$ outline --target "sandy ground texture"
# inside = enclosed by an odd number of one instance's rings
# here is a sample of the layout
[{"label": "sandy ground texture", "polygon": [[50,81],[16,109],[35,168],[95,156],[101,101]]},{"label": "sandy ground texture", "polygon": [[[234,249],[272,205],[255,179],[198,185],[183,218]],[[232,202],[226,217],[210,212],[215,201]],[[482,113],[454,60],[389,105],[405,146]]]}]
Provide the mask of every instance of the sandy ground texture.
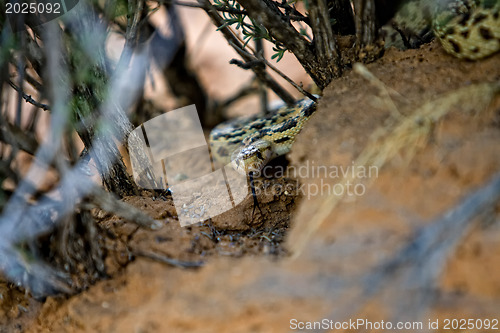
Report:
[{"label": "sandy ground texture", "polygon": [[[500,206],[491,205],[474,219],[462,219],[470,210],[452,212],[475,191],[487,185],[500,170],[500,88],[490,83],[500,81],[500,55],[478,62],[461,61],[445,54],[435,41],[418,50],[401,51],[389,50],[382,59],[332,82],[325,91],[317,112],[300,135],[288,157],[290,173],[281,178],[264,180],[257,186],[268,190],[259,195],[260,209],[252,217],[253,201],[249,195],[239,207],[199,226],[179,228],[171,198],[146,193],[140,197],[130,197],[125,200],[165,223],[159,231],[146,231],[112,216],[101,216],[100,223],[114,238],[108,260],[110,278],[100,282],[80,294],[65,298],[51,298],[38,302],[5,285],[1,285],[0,309],[4,331],[57,332],[282,332],[293,330],[295,324],[326,319],[324,328],[335,328],[334,322],[365,319],[377,325],[400,322],[415,326],[408,331],[423,332],[436,323],[439,331],[445,331],[446,319],[481,319],[473,323],[494,324],[500,317]],[[150,259],[152,254],[192,263],[204,262],[201,268],[181,268]],[[361,325],[337,331],[361,332],[370,330]],[[469,327],[467,333],[481,330]]]}]

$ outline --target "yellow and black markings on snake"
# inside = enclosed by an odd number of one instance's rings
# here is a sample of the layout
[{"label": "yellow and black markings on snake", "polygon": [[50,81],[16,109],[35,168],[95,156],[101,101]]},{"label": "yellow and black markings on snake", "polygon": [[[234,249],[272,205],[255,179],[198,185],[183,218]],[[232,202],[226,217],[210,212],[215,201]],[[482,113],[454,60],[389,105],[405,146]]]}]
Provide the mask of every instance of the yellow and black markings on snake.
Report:
[{"label": "yellow and black markings on snake", "polygon": [[449,53],[459,58],[475,60],[487,57],[494,54],[500,50],[500,0],[410,0],[404,2],[390,23],[381,29],[385,40],[386,47],[394,46],[398,48],[416,47],[423,42],[429,42],[433,34],[439,39],[444,49]]},{"label": "yellow and black markings on snake", "polygon": [[214,160],[222,165],[231,163],[234,169],[240,173],[247,175],[251,172],[258,175],[264,166],[271,160],[289,152],[297,135],[316,110],[316,102],[309,99],[302,99],[293,106],[284,106],[267,115],[252,116],[223,123],[214,128],[210,135],[210,145]]}]

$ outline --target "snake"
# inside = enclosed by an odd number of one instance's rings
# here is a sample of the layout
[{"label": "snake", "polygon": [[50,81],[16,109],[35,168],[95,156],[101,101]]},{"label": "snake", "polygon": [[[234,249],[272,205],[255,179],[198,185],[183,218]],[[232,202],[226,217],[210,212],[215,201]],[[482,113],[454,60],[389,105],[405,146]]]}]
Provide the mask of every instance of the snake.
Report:
[{"label": "snake", "polygon": [[297,135],[316,110],[316,102],[306,97],[291,106],[282,106],[265,115],[256,115],[239,118],[225,122],[215,127],[210,134],[209,141],[213,159],[223,165],[232,164],[233,169],[244,176],[250,173],[259,174],[264,166],[271,160],[279,156],[287,154],[290,150],[295,140]]},{"label": "snake", "polygon": [[500,50],[500,0],[411,0],[403,3],[390,22],[381,28],[381,33],[384,38],[386,48],[393,46],[400,49],[415,48],[424,43],[429,42],[434,36],[439,40],[444,50],[458,58],[473,60],[481,59],[494,54]]},{"label": "snake", "polygon": [[[385,35],[386,47],[394,46],[415,47],[430,40],[434,36],[439,39],[445,51],[459,58],[474,60],[488,57],[500,50],[500,26],[499,22],[500,0],[408,0],[400,7],[390,23],[381,29]],[[288,153],[301,130],[317,109],[315,101],[305,98],[290,106],[283,106],[269,113],[233,119],[216,126],[210,133],[209,139],[213,160],[223,165],[231,164],[238,173],[246,175],[259,174],[264,166],[272,159]]]}]

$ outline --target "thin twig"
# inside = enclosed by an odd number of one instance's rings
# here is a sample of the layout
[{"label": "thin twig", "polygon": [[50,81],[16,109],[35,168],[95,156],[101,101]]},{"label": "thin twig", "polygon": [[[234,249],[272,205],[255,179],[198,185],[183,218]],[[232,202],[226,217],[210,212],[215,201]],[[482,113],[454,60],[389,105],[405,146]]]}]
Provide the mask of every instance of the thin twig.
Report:
[{"label": "thin twig", "polygon": [[150,259],[177,267],[186,268],[199,268],[204,265],[204,261],[198,261],[194,262],[184,261],[167,257],[166,255],[159,254],[152,252],[148,252],[140,250],[133,250],[130,252],[134,255]]},{"label": "thin twig", "polygon": [[281,71],[271,63],[264,58],[265,57],[260,57],[258,56],[260,60],[261,60],[270,68],[284,79],[304,95],[316,102],[317,98],[312,94],[305,90],[300,86],[298,85]]},{"label": "thin twig", "polygon": [[26,80],[27,84],[28,83],[36,89],[34,90],[41,91],[43,90],[43,87],[41,83],[39,82],[32,76],[28,73],[25,74]]},{"label": "thin twig", "polygon": [[134,50],[137,44],[137,33],[141,15],[143,11],[144,1],[142,0],[138,0],[136,4],[133,0],[128,0],[128,14],[133,13],[132,17],[129,17],[127,22],[125,46],[119,60],[116,68],[119,69],[127,68],[129,64]]},{"label": "thin twig", "polygon": [[[172,0],[157,0],[158,3],[160,3],[172,5],[176,5],[193,8],[207,9],[207,7],[202,4],[191,2],[180,1]],[[213,6],[217,11],[240,15],[248,15],[247,11],[230,7],[213,4]],[[295,14],[285,14],[287,18],[293,21],[302,21],[307,23],[309,21],[308,17],[303,15],[295,9],[292,10]]]},{"label": "thin twig", "polygon": [[[267,90],[265,86],[266,85],[259,81],[258,84],[259,90],[259,94],[261,107],[261,111],[264,113],[268,113],[268,95]],[[264,53],[263,40],[261,39],[256,39],[255,42],[255,46],[257,53],[264,57]]]},{"label": "thin twig", "polygon": [[[22,99],[24,98],[22,90],[18,90],[16,110],[14,125],[20,126],[21,122],[22,112]],[[25,61],[24,57],[19,57],[16,65],[18,74],[18,81],[19,87],[22,87],[23,83],[25,79]],[[25,41],[26,37],[23,33],[20,37],[20,44],[21,48],[25,48]]]},{"label": "thin twig", "polygon": [[292,52],[303,67],[320,89],[322,89],[335,77],[340,75],[340,68],[333,64],[320,64],[314,50],[313,45],[306,40],[295,28],[291,23],[286,21],[284,16],[277,7],[273,6],[273,2],[258,0],[237,0],[248,12],[250,17],[254,18],[256,22],[265,27],[271,36],[288,50]]},{"label": "thin twig", "polygon": [[47,105],[42,103],[38,102],[31,97],[31,95],[29,95],[25,94],[21,88],[17,86],[11,81],[9,79],[9,85],[15,90],[21,94],[22,94],[23,99],[27,100],[25,101],[35,106],[44,110],[45,111],[50,110],[50,106]]},{"label": "thin twig", "polygon": [[[166,4],[171,5],[177,5],[187,7],[205,9],[205,10],[209,9],[205,5],[197,3],[172,0],[157,0],[157,2]],[[218,11],[241,15],[247,15],[247,12],[243,10],[239,10],[231,7],[222,6],[214,4],[213,7]]]},{"label": "thin twig", "polygon": [[233,48],[238,49],[242,52],[246,53],[249,57],[256,58],[252,60],[251,59],[250,63],[262,62],[264,63],[275,72],[300,92],[309,98],[314,101],[317,101],[317,98],[312,94],[308,92],[298,85],[291,79],[282,72],[263,57],[256,53],[253,55],[240,47],[229,42],[232,47],[233,45]]},{"label": "thin twig", "polygon": [[[247,61],[243,64],[239,63],[233,59],[231,63],[235,64],[244,69],[248,69],[258,64],[263,62],[265,64],[289,83],[301,93],[316,102],[317,98],[310,93],[306,91],[287,76],[263,57],[263,55],[252,48],[251,46],[247,45],[245,46],[253,53],[250,53],[244,49],[245,48],[232,43],[231,41],[228,41],[231,46],[242,53],[246,53],[249,58],[254,58],[253,60]],[[241,44],[245,45],[237,35],[234,36],[239,40]],[[249,65],[247,68],[244,66]]]},{"label": "thin twig", "polygon": [[28,154],[35,155],[38,148],[39,144],[32,133],[27,132],[23,130],[19,127],[13,124],[8,121],[0,114],[0,141],[8,144],[12,146],[20,149],[28,153]]},{"label": "thin twig", "polygon": [[134,207],[116,198],[110,193],[99,187],[95,187],[89,197],[90,203],[86,204],[82,204],[83,206],[87,205],[91,208],[98,207],[107,212],[109,212],[121,217],[126,220],[136,224],[141,227],[156,230],[162,228],[162,222],[155,220],[148,215]]},{"label": "thin twig", "polygon": [[222,108],[227,108],[228,106],[244,97],[258,92],[258,88],[257,88],[250,85],[246,87],[243,87],[245,88],[239,90],[236,94],[222,101],[220,104]]},{"label": "thin twig", "polygon": [[[231,46],[235,45],[238,46],[235,50],[246,62],[253,60],[254,56],[249,56],[249,52],[241,52],[243,45],[241,42],[231,29],[226,25],[224,20],[219,14],[214,6],[207,0],[197,0],[205,10],[213,22],[223,34],[226,39]],[[264,68],[258,67],[252,68],[252,69],[256,76],[263,82],[284,101],[291,106],[296,100],[278,83],[266,72]]]}]

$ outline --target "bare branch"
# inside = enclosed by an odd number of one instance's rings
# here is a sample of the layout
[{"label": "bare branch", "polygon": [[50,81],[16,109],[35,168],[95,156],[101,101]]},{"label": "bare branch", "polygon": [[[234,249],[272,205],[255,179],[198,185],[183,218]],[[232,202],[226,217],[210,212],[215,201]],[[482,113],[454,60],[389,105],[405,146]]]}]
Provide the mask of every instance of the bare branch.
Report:
[{"label": "bare branch", "polygon": [[290,23],[285,21],[284,16],[278,10],[274,10],[261,0],[238,0],[239,3],[248,11],[249,15],[262,25],[279,41],[285,45],[287,49],[294,53],[297,58],[302,63],[315,58],[310,44]]},{"label": "bare branch", "polygon": [[[169,5],[177,5],[187,7],[204,9],[208,9],[208,7],[203,4],[198,3],[181,1],[171,0],[158,0],[159,3],[161,3]],[[231,7],[216,5],[215,3],[213,6],[217,11],[230,13],[233,14],[247,15],[247,12],[243,10],[239,10]]]},{"label": "bare branch", "polygon": [[377,36],[376,25],[375,19],[376,19],[375,5],[374,0],[354,0],[355,15],[355,19],[356,33],[357,39],[361,46],[365,46],[371,44],[373,44]]},{"label": "bare branch", "polygon": [[340,58],[337,44],[333,34],[328,14],[328,9],[326,4],[326,0],[310,0],[310,4],[309,15],[314,37],[314,45],[319,63],[323,66],[327,66],[333,62],[336,67],[340,69]]},{"label": "bare branch", "polygon": [[27,133],[17,126],[5,120],[0,113],[0,141],[4,142],[20,149],[34,156],[39,145],[35,138],[31,135]]},{"label": "bare branch", "polygon": [[251,17],[258,23],[263,25],[276,40],[281,43],[294,54],[306,71],[314,81],[319,88],[323,89],[333,78],[341,75],[341,68],[333,61],[320,63],[313,50],[313,46],[284,18],[286,18],[276,7],[272,8],[272,2],[260,0],[237,0],[248,12]]},{"label": "bare branch", "polygon": [[159,254],[152,252],[148,252],[140,250],[133,250],[132,253],[136,256],[144,257],[150,259],[160,262],[165,263],[172,266],[183,268],[198,268],[202,267],[204,263],[202,261],[192,262],[184,261],[167,257],[166,255]]},{"label": "bare branch", "polygon": [[[246,64],[255,64],[264,63],[289,83],[300,92],[304,95],[311,99],[311,100],[316,101],[317,99],[315,96],[308,92],[298,85],[281,71],[276,67],[273,65],[262,56],[258,54],[254,56],[242,49],[240,49],[241,52],[245,52],[250,57],[254,58],[255,59]],[[246,65],[244,64],[237,64],[238,66],[243,67]],[[237,46],[235,45],[231,45],[235,48],[237,48]],[[251,67],[255,67],[257,66],[253,66]]]},{"label": "bare branch", "polygon": [[9,79],[9,85],[15,90],[21,94],[22,94],[23,99],[27,100],[25,101],[35,106],[44,110],[45,111],[50,110],[50,106],[47,105],[42,103],[38,102],[31,97],[31,95],[29,95],[25,94],[21,88],[17,86],[11,81]]},{"label": "bare branch", "polygon": [[[198,0],[214,23],[219,29],[229,43],[243,59],[247,62],[254,60],[253,57],[249,56],[248,52],[242,52],[243,48],[243,44],[235,36],[230,29],[226,26],[224,21],[212,4],[207,0]],[[296,100],[268,74],[265,69],[259,66],[257,66],[252,68],[256,76],[272,90],[283,100],[288,104],[293,104]],[[237,48],[234,47],[236,44]]]},{"label": "bare branch", "polygon": [[128,221],[136,224],[141,227],[156,230],[162,227],[161,221],[155,220],[146,214],[132,206],[114,197],[110,193],[105,191],[99,187],[95,187],[89,197],[91,201],[90,208],[98,207],[107,212],[109,212],[121,217]]}]

